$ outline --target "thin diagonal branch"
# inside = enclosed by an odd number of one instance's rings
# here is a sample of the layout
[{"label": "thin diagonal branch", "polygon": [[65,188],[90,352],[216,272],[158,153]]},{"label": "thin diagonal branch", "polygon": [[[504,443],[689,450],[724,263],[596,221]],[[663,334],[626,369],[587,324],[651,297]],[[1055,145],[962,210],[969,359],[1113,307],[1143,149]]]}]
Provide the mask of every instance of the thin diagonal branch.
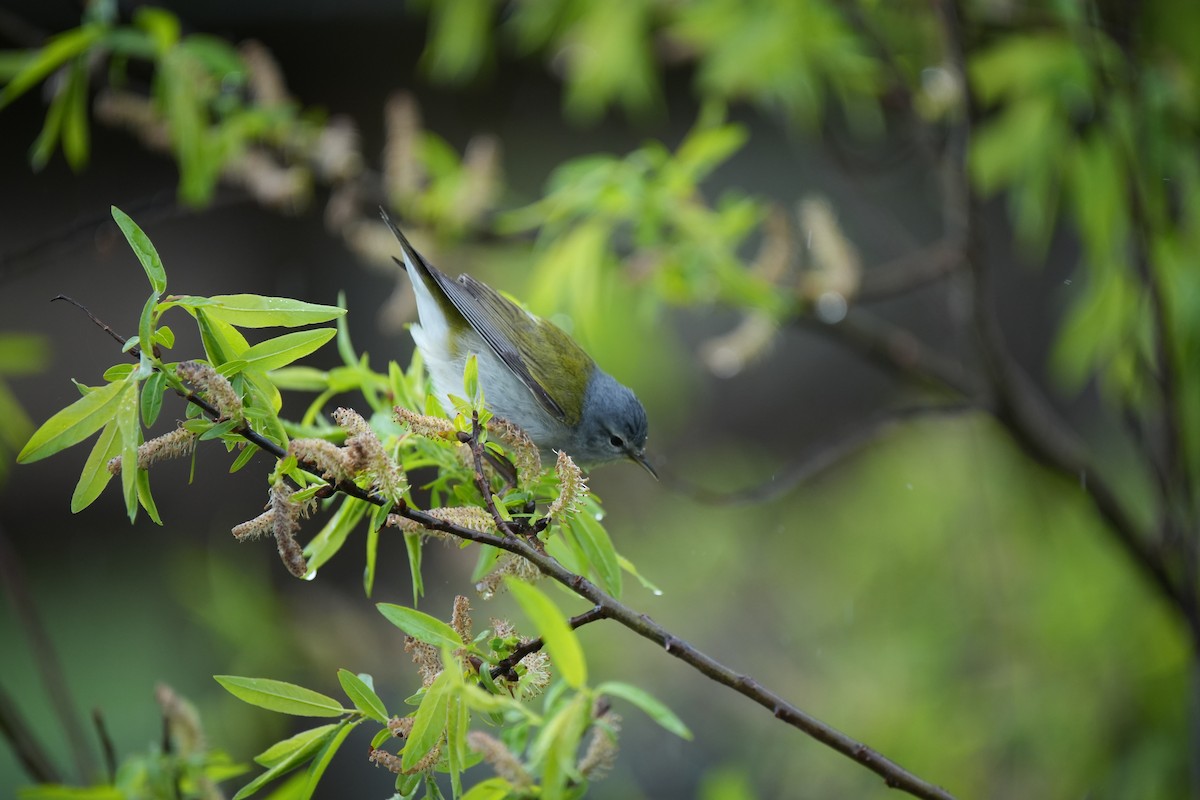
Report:
[{"label": "thin diagonal branch", "polygon": [[[583,576],[571,572],[559,562],[522,537],[481,532],[447,522],[412,507],[400,499],[391,511],[425,527],[521,556],[531,562],[544,574],[593,603],[593,609],[580,616],[590,621],[593,615],[614,620],[634,633],[660,645],[669,653],[716,682],[731,688],[771,711],[774,716],[879,775],[888,786],[926,800],[954,800],[953,795],[942,788],[921,778],[875,750],[803,711],[749,676],[732,670],[673,634],[648,616],[624,605]],[[243,422],[232,431],[279,459],[289,455],[280,445],[259,434]],[[387,499],[361,488],[348,479],[333,484],[334,490],[376,505],[386,505]],[[176,392],[198,407],[212,420],[222,419],[219,411],[194,392]],[[301,468],[317,476],[325,472],[317,465],[298,460]],[[482,470],[482,463],[476,463],[476,469]]]}]

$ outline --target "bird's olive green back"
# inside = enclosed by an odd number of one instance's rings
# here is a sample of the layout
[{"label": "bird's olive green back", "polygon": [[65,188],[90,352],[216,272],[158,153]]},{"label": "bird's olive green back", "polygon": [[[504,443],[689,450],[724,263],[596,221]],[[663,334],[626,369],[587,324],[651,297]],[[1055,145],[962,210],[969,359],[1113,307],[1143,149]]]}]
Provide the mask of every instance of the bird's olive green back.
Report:
[{"label": "bird's olive green back", "polygon": [[581,419],[585,392],[595,366],[594,361],[569,335],[553,323],[535,316],[495,290],[467,275],[460,275],[456,281],[442,284],[450,300],[471,325],[530,390],[549,413],[569,426],[576,426]]}]

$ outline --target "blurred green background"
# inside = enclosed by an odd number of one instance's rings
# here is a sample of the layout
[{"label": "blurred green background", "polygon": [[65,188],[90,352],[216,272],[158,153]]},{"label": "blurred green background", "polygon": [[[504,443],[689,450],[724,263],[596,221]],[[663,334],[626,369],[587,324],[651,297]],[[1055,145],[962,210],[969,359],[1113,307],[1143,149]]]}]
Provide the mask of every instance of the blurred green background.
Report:
[{"label": "blurred green background", "polygon": [[[498,238],[488,216],[457,223],[433,198],[408,210],[429,228],[443,270],[468,271],[571,323],[608,370],[639,393],[651,415],[651,450],[666,479],[655,484],[633,466],[611,466],[592,475],[614,543],[663,591],[660,597],[628,581],[625,600],[695,646],[960,797],[1195,797],[1195,656],[1185,627],[1116,545],[1086,497],[1087,474],[1068,479],[1033,462],[986,413],[948,413],[898,423],[828,471],[769,500],[733,505],[700,501],[685,483],[727,493],[779,480],[797,460],[887,408],[920,398],[909,384],[777,312],[771,346],[720,378],[701,355],[759,305],[742,285],[650,284],[602,248],[546,265],[556,239],[533,250],[518,218]],[[188,32],[265,44],[299,104],[355,120],[366,159],[380,169],[389,95],[411,92],[425,126],[457,153],[482,132],[502,142],[503,189],[491,204],[502,213],[537,201],[562,162],[598,152],[621,157],[655,141],[674,151],[717,97],[747,142],[701,181],[706,199],[733,191],[787,211],[809,196],[824,197],[867,271],[938,239],[945,223],[940,179],[899,119],[874,56],[851,23],[866,12],[931,105],[942,63],[927,42],[938,21],[924,4],[698,3],[312,2],[283,4],[169,3]],[[83,450],[15,468],[10,445],[0,486],[0,526],[65,671],[85,739],[96,741],[86,716],[99,709],[121,755],[148,749],[162,735],[153,686],[164,681],[198,705],[211,743],[244,761],[287,732],[289,720],[240,704],[210,679],[214,673],[275,677],[334,694],[338,667],[369,673],[391,707],[420,685],[395,629],[373,611],[361,591],[361,539],[305,584],[288,577],[268,543],[238,545],[228,529],[259,512],[267,489],[253,470],[230,476],[221,449],[201,447],[191,486],[186,463],[155,468],[154,485],[166,525],[128,524],[114,489],[77,517],[67,509]],[[330,192],[320,183],[285,215],[226,183],[204,198],[186,196],[175,160],[108,126],[93,126],[86,169],[71,170],[59,155],[33,173],[27,151],[43,126],[47,95],[34,90],[0,112],[0,315],[2,330],[46,336],[41,372],[19,365],[0,377],[35,425],[75,396],[69,377],[92,382],[117,358],[115,346],[75,310],[46,302],[60,292],[76,298],[117,329],[130,332],[143,302],[143,275],[106,217],[111,203],[130,213],[154,240],[178,293],[259,292],[330,304],[345,290],[352,338],[377,367],[391,357],[407,365],[412,344],[389,316],[395,277],[329,230]],[[1065,208],[1086,216],[1082,190],[1033,188],[996,153],[975,174],[996,196],[980,210],[995,305],[1015,357],[1092,448],[1127,502],[1149,517],[1149,484],[1120,416],[1145,379],[1094,351],[1120,348],[1104,336],[1135,338],[1144,307],[1106,297],[1097,244]],[[597,624],[580,631],[596,680],[627,680],[665,700],[697,734],[693,742],[674,740],[633,708],[623,708],[622,753],[613,774],[592,788],[594,798],[891,797],[881,780],[616,626]],[[875,310],[941,352],[974,367],[962,279],[949,279],[883,300]],[[0,681],[70,775],[69,750],[12,602],[0,606]],[[968,2],[972,40],[1036,41],[1044,30],[1091,24],[1067,6]],[[366,763],[364,732],[337,756],[318,797],[389,796],[393,776]],[[431,545],[421,609],[448,616],[452,596],[470,589],[471,555]],[[1155,2],[1127,26],[1133,54],[1172,50],[1179,33],[1157,22],[1178,10],[1181,29],[1200,32],[1189,3]],[[12,2],[0,18],[0,35],[19,47],[26,33],[77,26],[79,9]],[[412,602],[403,541],[384,538],[373,601]],[[1068,161],[1076,147],[1050,125],[1011,137],[1012,154]],[[650,234],[616,226],[614,251],[687,252],[685,227]],[[1165,140],[1194,149],[1192,108],[1173,95],[1162,102],[1184,119]],[[0,796],[29,782],[8,750],[0,747]],[[713,240],[748,262],[763,234],[752,218],[753,234]],[[722,269],[724,251],[696,249],[678,268]],[[476,620],[512,613],[510,599],[474,600]],[[1119,219],[1127,212],[1107,184],[1089,197]],[[1014,58],[996,71],[1015,86],[1035,57]],[[1195,105],[1195,63],[1171,62]],[[1185,263],[1171,285],[1188,297],[1195,270]],[[956,118],[932,108],[929,129],[943,135]],[[1197,316],[1175,316],[1187,344]],[[1082,83],[1104,96],[1084,57]],[[1111,279],[1114,296],[1130,296],[1129,279]],[[117,19],[129,19],[135,4],[115,4]]]}]

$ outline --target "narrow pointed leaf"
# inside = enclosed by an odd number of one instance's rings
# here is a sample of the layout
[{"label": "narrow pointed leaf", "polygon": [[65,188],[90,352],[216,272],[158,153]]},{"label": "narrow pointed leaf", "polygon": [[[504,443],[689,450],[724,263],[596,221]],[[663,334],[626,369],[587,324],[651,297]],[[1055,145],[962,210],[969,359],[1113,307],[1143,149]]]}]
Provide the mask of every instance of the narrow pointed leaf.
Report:
[{"label": "narrow pointed leaf", "polygon": [[112,477],[107,467],[109,461],[120,453],[120,440],[118,434],[118,427],[115,422],[109,422],[104,428],[89,455],[72,496],[71,503],[71,513],[77,513],[90,505],[102,492]]},{"label": "narrow pointed leaf", "polygon": [[269,768],[278,765],[299,751],[311,753],[316,751],[334,732],[341,723],[331,723],[303,731],[287,739],[275,743],[254,758],[254,762]]},{"label": "narrow pointed leaf", "polygon": [[131,247],[141,263],[155,293],[160,294],[166,290],[166,278],[165,271],[158,253],[149,238],[133,220],[116,206],[111,206],[111,214]]},{"label": "narrow pointed leaf", "polygon": [[382,615],[406,633],[418,640],[437,647],[461,648],[464,643],[455,630],[446,623],[425,613],[399,605],[378,602],[377,607]]},{"label": "narrow pointed leaf", "polygon": [[410,770],[434,747],[446,727],[447,717],[449,677],[447,671],[443,670],[428,688],[415,715],[414,722],[402,755],[402,765],[405,770]]},{"label": "narrow pointed leaf", "polygon": [[369,717],[384,724],[388,722],[388,712],[382,701],[371,687],[362,678],[344,669],[339,669],[337,675],[340,683],[349,698],[357,708]]},{"label": "narrow pointed leaf", "polygon": [[85,439],[105,425],[114,418],[124,392],[130,388],[128,382],[120,381],[94,389],[54,415],[38,429],[24,446],[17,458],[18,463],[31,463],[52,455]]},{"label": "narrow pointed leaf", "polygon": [[343,722],[340,728],[327,742],[310,764],[305,784],[301,791],[295,795],[295,800],[307,800],[312,797],[320,780],[332,759],[348,736],[361,721],[360,719],[349,722]]},{"label": "narrow pointed leaf", "polygon": [[691,740],[693,736],[689,728],[663,703],[638,687],[622,682],[606,682],[595,688],[596,693],[621,698],[630,702],[639,708],[665,729],[684,739]]},{"label": "narrow pointed leaf", "polygon": [[247,703],[276,712],[300,716],[331,717],[338,716],[349,712],[339,702],[323,694],[289,683],[276,680],[223,675],[214,677],[227,691]]},{"label": "narrow pointed leaf", "polygon": [[336,334],[336,329],[332,328],[319,329],[293,332],[256,344],[240,354],[238,358],[246,363],[241,369],[251,369],[264,372],[285,366],[316,351]]},{"label": "narrow pointed leaf", "polygon": [[250,328],[273,327],[294,327],[328,321],[344,315],[346,311],[340,307],[302,302],[294,299],[247,294],[213,296],[208,298],[177,298],[176,302],[182,305],[189,305],[189,300],[196,300],[195,307],[203,306],[210,315],[233,325]]}]

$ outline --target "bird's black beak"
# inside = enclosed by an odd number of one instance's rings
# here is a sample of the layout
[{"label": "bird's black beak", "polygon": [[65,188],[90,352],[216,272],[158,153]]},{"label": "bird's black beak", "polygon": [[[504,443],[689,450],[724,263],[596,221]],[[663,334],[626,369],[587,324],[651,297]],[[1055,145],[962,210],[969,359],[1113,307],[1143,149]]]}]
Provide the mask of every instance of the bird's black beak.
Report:
[{"label": "bird's black beak", "polygon": [[630,459],[641,466],[657,480],[660,480],[656,471],[649,462],[644,451],[628,450],[627,454]]}]

